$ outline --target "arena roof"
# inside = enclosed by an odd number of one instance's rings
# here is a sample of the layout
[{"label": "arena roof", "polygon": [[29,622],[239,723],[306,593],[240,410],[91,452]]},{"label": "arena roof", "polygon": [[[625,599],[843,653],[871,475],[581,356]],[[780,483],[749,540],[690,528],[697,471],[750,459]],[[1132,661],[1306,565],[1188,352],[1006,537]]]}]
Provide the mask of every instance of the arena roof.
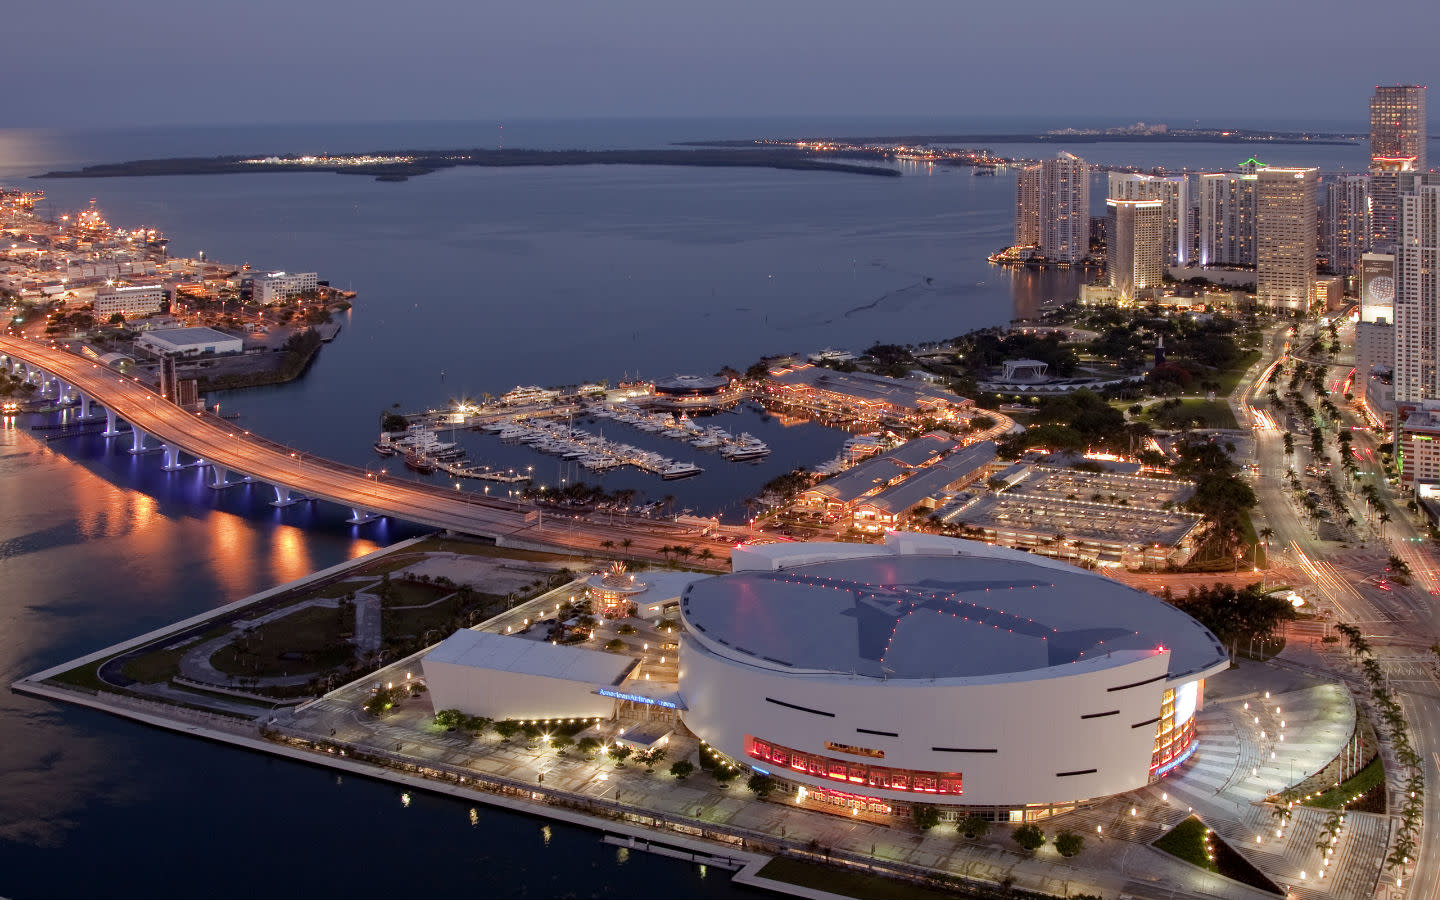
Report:
[{"label": "arena roof", "polygon": [[975,549],[933,553],[863,547],[871,555],[759,571],[747,570],[697,582],[687,589],[681,610],[689,629],[718,652],[779,671],[814,672],[892,678],[984,677],[1030,672],[1101,657],[1112,651],[1169,649],[1171,679],[1203,673],[1227,661],[1227,653],[1208,629],[1158,598],[1078,568],[996,554],[984,544]]}]

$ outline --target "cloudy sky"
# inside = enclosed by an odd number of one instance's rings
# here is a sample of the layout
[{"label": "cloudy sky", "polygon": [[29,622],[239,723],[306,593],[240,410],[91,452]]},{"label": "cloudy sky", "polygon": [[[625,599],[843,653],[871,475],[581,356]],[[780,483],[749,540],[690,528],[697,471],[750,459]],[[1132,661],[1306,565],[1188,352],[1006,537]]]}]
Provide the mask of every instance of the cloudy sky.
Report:
[{"label": "cloudy sky", "polygon": [[1337,0],[1209,0],[1202,2],[955,0],[474,0],[465,3],[422,0],[132,0],[128,2],[16,0],[5,11],[6,125],[74,127],[169,123],[421,120],[539,117],[882,116],[961,118],[1000,115],[1049,118],[1183,121],[1231,117],[1362,124],[1365,100],[1375,83],[1428,83],[1440,65],[1440,3]]}]

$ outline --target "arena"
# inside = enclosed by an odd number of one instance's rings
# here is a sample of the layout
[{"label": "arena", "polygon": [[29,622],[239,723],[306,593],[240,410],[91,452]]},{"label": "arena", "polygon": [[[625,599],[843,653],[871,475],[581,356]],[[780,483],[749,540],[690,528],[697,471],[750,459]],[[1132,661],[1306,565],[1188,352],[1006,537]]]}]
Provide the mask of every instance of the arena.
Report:
[{"label": "arena", "polygon": [[1227,653],[1210,631],[1160,599],[1067,564],[973,542],[896,532],[883,545],[795,543],[737,548],[732,574],[696,581],[684,591],[678,691],[683,723],[719,754],[780,779],[803,796],[878,813],[897,813],[915,802],[985,808],[998,816],[1031,817],[1070,808],[1075,802],[1140,788],[1184,762],[1193,752],[1193,715],[1203,701],[1203,679],[1228,667]]}]

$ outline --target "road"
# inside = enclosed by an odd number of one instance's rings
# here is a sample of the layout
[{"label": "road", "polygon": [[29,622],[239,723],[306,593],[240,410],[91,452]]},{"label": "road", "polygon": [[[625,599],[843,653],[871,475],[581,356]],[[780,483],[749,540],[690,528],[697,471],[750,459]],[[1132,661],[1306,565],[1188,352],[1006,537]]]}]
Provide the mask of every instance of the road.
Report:
[{"label": "road", "polygon": [[68,352],[63,346],[0,335],[0,353],[42,367],[153,438],[228,470],[295,491],[305,497],[331,501],[354,509],[460,533],[489,537],[506,544],[526,543],[591,553],[618,551],[629,557],[662,558],[661,548],[682,545],[692,548],[691,563],[708,568],[728,568],[730,541],[704,537],[695,530],[664,521],[596,523],[585,517],[538,509],[521,503],[390,477],[301,452],[252,434],[208,413],[190,413],[159,397],[154,390],[107,367]]},{"label": "road", "polygon": [[[1286,417],[1256,399],[1266,378],[1311,339],[1304,325],[1293,337],[1285,327],[1270,333],[1265,356],[1244,378],[1231,398],[1238,421],[1248,422],[1254,431],[1257,474],[1254,484],[1259,504],[1255,517],[1256,528],[1273,528],[1274,561],[1288,566],[1294,583],[1303,586],[1331,621],[1346,621],[1361,627],[1391,680],[1391,686],[1405,710],[1415,748],[1426,763],[1426,821],[1410,881],[1381,895],[1420,897],[1440,897],[1440,829],[1428,824],[1440,809],[1440,662],[1428,649],[1440,636],[1440,612],[1431,591],[1440,589],[1440,565],[1427,531],[1388,484],[1376,450],[1382,438],[1365,429],[1352,431],[1354,451],[1361,475],[1380,487],[1381,505],[1370,510],[1357,490],[1346,489],[1342,513],[1355,518],[1359,546],[1321,540],[1290,498],[1287,471],[1305,469],[1300,457],[1308,456],[1309,433],[1296,433],[1296,458],[1288,458],[1283,449]],[[1318,360],[1331,368],[1326,392],[1342,412],[1342,427],[1364,423],[1342,398],[1346,365]],[[1391,582],[1388,591],[1377,584],[1391,553],[1405,560],[1415,575],[1415,584],[1407,586]],[[1327,445],[1325,456],[1334,465],[1338,460]],[[1393,885],[1395,873],[1390,872],[1381,881]]]}]

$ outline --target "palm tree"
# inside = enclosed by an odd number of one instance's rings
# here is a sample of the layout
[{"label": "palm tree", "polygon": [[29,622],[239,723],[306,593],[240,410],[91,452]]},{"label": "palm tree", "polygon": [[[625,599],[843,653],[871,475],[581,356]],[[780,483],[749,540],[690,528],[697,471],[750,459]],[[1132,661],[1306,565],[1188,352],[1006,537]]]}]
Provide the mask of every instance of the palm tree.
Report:
[{"label": "palm tree", "polygon": [[1381,525],[1381,536],[1383,541],[1386,536],[1387,526],[1390,521],[1392,521],[1392,517],[1388,511],[1382,511],[1378,518]]},{"label": "palm tree", "polygon": [[620,540],[620,545],[623,550],[628,551],[633,544],[633,540],[627,537]]}]

